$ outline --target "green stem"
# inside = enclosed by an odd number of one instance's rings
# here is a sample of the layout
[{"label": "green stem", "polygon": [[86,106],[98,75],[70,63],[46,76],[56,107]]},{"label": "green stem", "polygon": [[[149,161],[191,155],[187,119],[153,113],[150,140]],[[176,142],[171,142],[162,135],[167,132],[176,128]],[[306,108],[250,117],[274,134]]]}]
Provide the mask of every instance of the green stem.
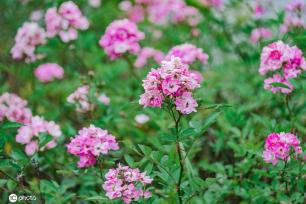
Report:
[{"label": "green stem", "polygon": [[288,161],[287,157],[284,161],[285,163],[284,167],[282,171],[281,178],[282,182],[285,182],[285,192],[288,196],[289,191],[288,184],[288,182],[286,178],[286,170],[288,162]]},{"label": "green stem", "polygon": [[141,80],[140,79],[136,72],[135,71],[134,65],[133,64],[129,57],[126,55],[122,55],[123,59],[128,63],[128,66],[131,72],[137,80]]},{"label": "green stem", "polygon": [[294,131],[294,127],[293,114],[292,108],[290,106],[289,99],[290,101],[290,96],[288,95],[286,95],[285,99],[285,103],[289,116],[290,125],[291,131],[292,132]]}]

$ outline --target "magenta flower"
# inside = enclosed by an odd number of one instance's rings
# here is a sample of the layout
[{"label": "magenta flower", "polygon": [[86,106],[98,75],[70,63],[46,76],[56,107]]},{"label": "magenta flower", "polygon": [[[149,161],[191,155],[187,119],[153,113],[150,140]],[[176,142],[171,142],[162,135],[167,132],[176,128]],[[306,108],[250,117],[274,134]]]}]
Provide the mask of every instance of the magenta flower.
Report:
[{"label": "magenta flower", "polygon": [[71,1],[67,1],[67,2],[62,3],[58,10],[58,12],[56,8],[49,8],[46,13],[45,16],[45,22],[47,30],[47,36],[50,37],[54,37],[57,35],[59,35],[62,41],[65,42],[69,42],[69,41],[77,39],[78,35],[77,30],[87,30],[89,26],[89,23],[86,17],[82,15],[82,13],[78,7],[75,3]]},{"label": "magenta flower", "polygon": [[36,46],[45,44],[46,42],[46,36],[45,32],[37,23],[33,22],[26,22],[18,29],[17,34],[15,37],[15,43],[11,50],[12,58],[15,59],[20,60],[24,58],[26,63],[37,61],[35,60],[40,59],[44,56],[35,54],[35,52]]},{"label": "magenta flower", "polygon": [[136,24],[133,22],[127,19],[122,19],[124,20],[117,20],[112,22],[107,28],[105,33],[101,38],[99,42],[99,45],[104,48],[105,51],[110,57],[113,60],[117,58],[123,54],[127,52],[133,54],[137,54],[140,50],[140,48],[139,41],[145,38],[144,33],[139,31]]},{"label": "magenta flower", "polygon": [[302,148],[298,145],[300,145],[300,141],[298,139],[294,134],[290,133],[286,133],[282,132],[283,133],[271,133],[267,138],[265,142],[265,149],[263,153],[263,159],[268,163],[273,163],[271,164],[276,165],[278,161],[279,160],[289,161],[289,160],[291,156],[291,147],[296,157],[298,154],[302,154]]},{"label": "magenta flower", "polygon": [[106,180],[103,185],[103,188],[106,192],[106,196],[110,199],[122,198],[120,199],[128,204],[133,201],[137,201],[142,198],[147,198],[151,197],[151,193],[147,190],[145,190],[146,185],[152,183],[153,179],[146,175],[147,172],[141,173],[139,169],[133,169],[127,166],[121,166],[120,163],[116,169],[110,169],[105,176]]},{"label": "magenta flower", "polygon": [[207,64],[209,56],[205,53],[204,53],[202,49],[195,46],[194,45],[185,43],[186,44],[179,45],[172,48],[168,53],[165,58],[166,60],[170,60],[171,58],[171,56],[173,56],[181,58],[183,64],[191,64],[198,60],[203,64]]},{"label": "magenta flower", "polygon": [[91,124],[90,127],[81,129],[75,137],[71,139],[70,143],[67,146],[67,151],[72,154],[81,157],[78,163],[78,167],[81,168],[92,166],[96,163],[96,159],[101,155],[106,155],[111,150],[118,150],[119,146],[114,136],[107,132],[109,131],[98,128]]},{"label": "magenta flower", "polygon": [[[261,75],[265,75],[268,73],[272,72],[274,76],[265,80],[265,88],[273,91],[274,93],[279,91],[287,94],[291,93],[294,88],[292,84],[290,83],[288,79],[298,77],[302,72],[302,71],[306,70],[306,63],[305,59],[301,50],[295,46],[291,48],[289,45],[285,44],[281,41],[270,44],[263,48],[261,55],[261,62],[259,72]],[[281,87],[283,88],[274,88],[272,83],[276,83],[274,82],[282,83],[287,86],[287,88]]]},{"label": "magenta flower", "polygon": [[40,81],[45,83],[53,81],[55,79],[62,79],[64,75],[64,69],[57,64],[53,63],[48,63],[38,66],[35,70],[35,75]]},{"label": "magenta flower", "polygon": [[192,91],[200,86],[199,82],[197,80],[193,74],[189,70],[187,65],[182,63],[180,58],[176,57],[172,57],[170,61],[163,61],[161,67],[157,69],[152,69],[148,74],[145,80],[143,80],[143,86],[145,90],[145,93],[141,95],[139,103],[145,107],[161,107],[165,99],[171,100],[176,106],[177,110],[184,114],[188,114],[192,112],[196,112],[197,103],[192,97]]}]

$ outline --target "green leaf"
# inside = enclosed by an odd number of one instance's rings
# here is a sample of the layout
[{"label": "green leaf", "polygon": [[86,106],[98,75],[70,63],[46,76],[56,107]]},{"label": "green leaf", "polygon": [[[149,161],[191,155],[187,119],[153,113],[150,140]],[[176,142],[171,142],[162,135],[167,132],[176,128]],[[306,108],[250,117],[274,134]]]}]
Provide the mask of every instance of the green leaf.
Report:
[{"label": "green leaf", "polygon": [[161,134],[160,138],[162,139],[160,140],[171,142],[176,141],[176,137],[172,134],[164,133],[162,134]]},{"label": "green leaf", "polygon": [[3,121],[5,122],[2,122],[0,127],[2,128],[0,129],[10,129],[22,127],[23,125],[20,123],[8,121]]},{"label": "green leaf", "polygon": [[152,151],[153,150],[149,147],[144,145],[138,145],[138,146],[143,153],[144,154],[147,156],[149,156]]},{"label": "green leaf", "polygon": [[182,139],[195,135],[196,133],[194,129],[195,128],[185,128],[187,129],[183,129],[180,134],[180,139]]},{"label": "green leaf", "polygon": [[53,137],[45,133],[40,133],[39,136],[39,147],[43,147],[44,146],[53,139]]},{"label": "green leaf", "polygon": [[91,196],[93,197],[84,198],[85,201],[103,201],[101,200],[105,201],[109,201],[106,197],[98,196]]},{"label": "green leaf", "polygon": [[278,82],[274,82],[270,84],[275,87],[279,87],[283,88],[290,89],[290,87],[283,83]]},{"label": "green leaf", "polygon": [[126,154],[124,155],[125,161],[126,161],[128,165],[133,167],[135,163],[133,158],[130,156]]}]

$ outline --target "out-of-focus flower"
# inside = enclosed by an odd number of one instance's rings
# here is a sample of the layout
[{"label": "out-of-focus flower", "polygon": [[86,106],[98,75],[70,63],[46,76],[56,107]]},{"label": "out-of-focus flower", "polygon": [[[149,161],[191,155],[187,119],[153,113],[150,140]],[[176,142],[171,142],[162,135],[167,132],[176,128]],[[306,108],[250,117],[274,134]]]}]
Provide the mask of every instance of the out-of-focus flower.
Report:
[{"label": "out-of-focus flower", "polygon": [[299,28],[306,29],[306,2],[303,0],[292,0],[286,5],[285,12],[285,16],[283,24],[280,26],[280,30],[282,33],[286,33],[292,29],[293,28]]},{"label": "out-of-focus flower", "polygon": [[105,105],[109,105],[110,101],[109,97],[104,94],[101,94],[98,98],[99,101]]},{"label": "out-of-focus flower", "polygon": [[26,22],[18,29],[17,34],[15,37],[15,43],[11,50],[12,58],[20,60],[21,59],[25,59],[25,62],[29,63],[30,62],[37,61],[35,60],[40,59],[44,56],[35,54],[35,52],[36,46],[45,44],[46,42],[46,37],[45,32],[37,23],[33,22]]},{"label": "out-of-focus flower", "polygon": [[123,201],[128,204],[134,201],[138,201],[139,199],[143,199],[151,197],[151,193],[147,190],[143,190],[146,185],[152,183],[153,179],[146,175],[146,172],[142,173],[139,169],[133,169],[127,166],[121,166],[120,163],[116,169],[110,169],[105,176],[106,180],[103,185],[103,188],[106,192],[106,196],[110,199],[114,199],[119,198]]},{"label": "out-of-focus flower", "polygon": [[43,11],[41,10],[36,10],[32,12],[30,16],[30,20],[33,21],[37,22],[38,21],[42,19],[43,17]]},{"label": "out-of-focus flower", "polygon": [[200,0],[198,1],[204,5],[204,6],[209,7],[213,7],[219,10],[223,9],[224,8],[224,4],[223,0]]},{"label": "out-of-focus flower", "polygon": [[62,41],[65,42],[69,42],[69,41],[77,39],[78,35],[77,30],[84,30],[88,29],[89,25],[89,21],[86,17],[82,15],[82,13],[76,4],[71,1],[67,1],[67,2],[62,3],[58,10],[54,7],[48,9],[45,15],[45,22],[47,30],[47,36],[50,37],[54,37],[57,35],[59,35]]},{"label": "out-of-focus flower", "polygon": [[298,145],[300,145],[300,141],[298,139],[295,134],[282,132],[280,133],[270,133],[265,142],[265,149],[263,153],[263,158],[267,163],[271,163],[275,166],[279,160],[288,161],[289,161],[291,156],[290,157],[291,148],[297,157],[298,154],[302,154],[302,148]]},{"label": "out-of-focus flower", "polygon": [[182,23],[186,23],[191,27],[197,26],[200,21],[201,17],[199,11],[195,8],[187,5],[184,0],[162,0],[164,1],[157,0],[153,0],[147,1],[139,0],[135,1],[135,5],[131,3],[133,2],[125,0],[127,1],[123,1],[119,4],[119,8],[127,13],[129,19],[135,22],[140,22],[144,20],[147,15],[148,20],[153,23],[159,25],[175,24]]},{"label": "out-of-focus flower", "polygon": [[39,150],[38,143],[41,132],[49,135],[53,137],[52,138],[47,144],[43,146],[40,150],[48,149],[52,148],[56,146],[56,141],[61,135],[62,134],[59,126],[52,121],[46,121],[42,118],[38,116],[33,116],[35,117],[32,117],[30,122],[19,128],[16,137],[16,141],[19,143],[24,144],[26,145],[25,150],[26,154],[30,156],[31,155],[32,155]]},{"label": "out-of-focus flower", "polygon": [[135,67],[137,68],[141,68],[145,66],[146,65],[149,58],[153,58],[157,64],[160,64],[164,57],[164,54],[160,51],[153,48],[147,47],[143,47],[139,53],[138,52],[137,58],[134,64]]},{"label": "out-of-focus flower", "polygon": [[111,23],[107,28],[105,33],[101,38],[99,42],[100,46],[104,48],[104,49],[107,54],[113,60],[125,53],[128,52],[132,54],[136,54],[139,52],[140,48],[139,41],[145,38],[144,33],[139,31],[136,24],[133,22],[127,19],[122,19],[124,20],[116,20]]},{"label": "out-of-focus flower", "polygon": [[150,119],[150,117],[148,115],[144,114],[139,114],[135,116],[135,121],[139,124],[143,124],[147,123]]},{"label": "out-of-focus flower", "polygon": [[263,39],[267,39],[272,38],[272,32],[267,28],[262,27],[254,29],[253,29],[251,33],[250,40],[253,44],[255,44],[259,41]]},{"label": "out-of-focus flower", "polygon": [[96,8],[100,7],[102,2],[102,0],[88,0],[88,3],[91,7]]},{"label": "out-of-focus flower", "polygon": [[165,58],[166,60],[170,60],[172,56],[178,57],[181,59],[182,63],[190,65],[191,64],[198,60],[203,64],[207,64],[209,56],[205,53],[203,51],[201,48],[197,48],[197,47],[191,44],[186,43],[184,44],[175,46],[169,51]]},{"label": "out-of-focus flower", "polygon": [[[67,97],[67,102],[72,104],[76,105],[76,111],[81,113],[85,113],[94,109],[95,105],[94,101],[92,100],[90,100],[90,86],[86,85],[84,85],[79,87],[74,91],[74,92]],[[109,105],[110,100],[105,94],[101,94],[99,95],[96,91],[93,96],[99,101],[105,105]]]},{"label": "out-of-focus flower", "polygon": [[[292,84],[287,79],[298,77],[306,68],[306,63],[305,59],[301,50],[295,46],[291,47],[289,45],[285,44],[281,41],[279,41],[270,44],[263,48],[261,55],[261,62],[259,72],[261,75],[265,75],[268,73],[272,72],[274,76],[265,80],[265,89],[271,89],[274,93],[279,91],[287,94],[291,93],[294,88]],[[272,83],[281,83],[288,87],[287,88],[283,87],[274,87]]]},{"label": "out-of-focus flower", "polygon": [[111,150],[118,150],[119,146],[114,136],[108,133],[108,131],[100,128],[95,127],[94,125],[90,125],[90,127],[86,128],[82,128],[74,138],[73,137],[68,145],[67,143],[67,148],[68,152],[72,154],[80,157],[78,164],[78,168],[82,168],[94,165],[96,163],[96,159],[101,155],[106,155]]},{"label": "out-of-focus flower", "polygon": [[64,76],[64,69],[57,64],[53,63],[48,63],[38,66],[35,70],[35,76],[42,82],[50,82],[54,80],[55,79],[62,79]]},{"label": "out-of-focus flower", "polygon": [[143,80],[143,86],[145,90],[145,93],[141,95],[139,103],[145,107],[161,107],[164,100],[166,99],[172,101],[175,105],[177,110],[183,114],[188,114],[192,112],[196,112],[197,103],[192,97],[192,91],[200,86],[198,82],[190,73],[188,65],[182,63],[181,59],[177,57],[171,57],[171,61],[163,61],[161,67],[157,69],[152,69],[148,74],[145,80]]},{"label": "out-of-focus flower", "polygon": [[26,124],[30,122],[32,117],[32,113],[30,109],[28,108],[27,107],[27,101],[21,98],[20,97],[13,93],[6,93],[8,92],[4,93],[0,96],[0,122],[5,118],[10,121],[13,122],[18,122],[24,124]]}]

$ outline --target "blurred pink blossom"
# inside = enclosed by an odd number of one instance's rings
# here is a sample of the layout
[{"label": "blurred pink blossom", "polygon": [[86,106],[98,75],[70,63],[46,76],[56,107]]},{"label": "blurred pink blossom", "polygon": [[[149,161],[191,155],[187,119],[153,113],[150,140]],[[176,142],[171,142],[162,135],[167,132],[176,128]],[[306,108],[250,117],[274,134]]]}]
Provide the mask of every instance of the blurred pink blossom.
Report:
[{"label": "blurred pink blossom", "polygon": [[55,79],[62,79],[64,76],[64,69],[57,64],[53,63],[48,63],[40,65],[35,69],[35,75],[41,82],[45,82],[44,83],[53,81]]},{"label": "blurred pink blossom", "polygon": [[45,32],[37,23],[33,22],[26,22],[18,29],[17,34],[15,37],[15,43],[11,50],[12,58],[20,60],[20,59],[24,59],[27,63],[35,61],[42,58],[44,56],[35,54],[35,52],[36,46],[45,44],[46,42],[46,37]]},{"label": "blurred pink blossom", "polygon": [[67,2],[62,3],[58,10],[54,7],[48,9],[45,15],[45,22],[47,30],[47,36],[50,37],[54,37],[57,35],[59,35],[62,41],[65,42],[69,42],[69,41],[77,39],[78,35],[77,30],[87,30],[89,26],[89,22],[87,18],[83,16],[80,10],[76,4],[71,1],[67,1]]}]

